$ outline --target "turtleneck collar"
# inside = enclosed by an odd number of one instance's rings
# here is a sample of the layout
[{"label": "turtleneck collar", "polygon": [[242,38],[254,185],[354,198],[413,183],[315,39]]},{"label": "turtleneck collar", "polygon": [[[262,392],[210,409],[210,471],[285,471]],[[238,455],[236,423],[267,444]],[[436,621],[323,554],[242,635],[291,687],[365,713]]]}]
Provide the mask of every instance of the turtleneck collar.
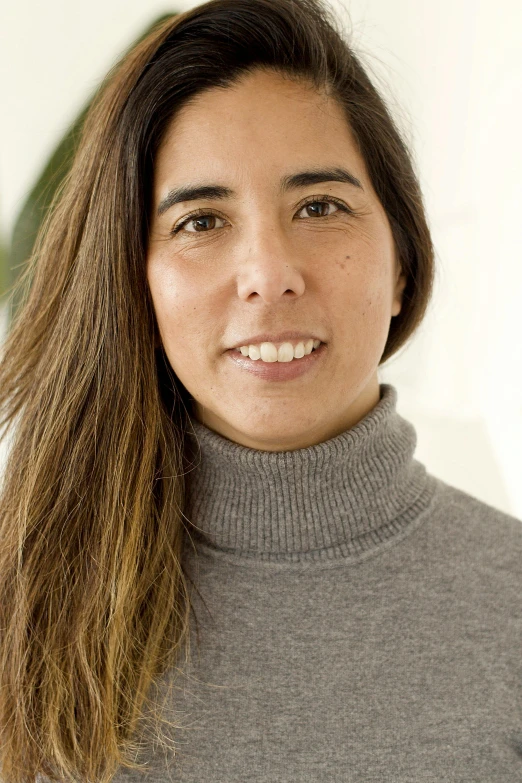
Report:
[{"label": "turtleneck collar", "polygon": [[429,504],[435,488],[435,481],[422,464],[413,459],[417,441],[415,427],[396,412],[397,391],[391,384],[380,384],[380,402],[353,427],[328,440],[313,446],[286,452],[270,452],[245,447],[223,437],[191,417],[188,433],[193,467],[186,475],[184,514],[188,518],[191,537],[213,548],[237,555],[265,560],[320,560],[359,554],[373,548],[399,533],[421,514]]}]

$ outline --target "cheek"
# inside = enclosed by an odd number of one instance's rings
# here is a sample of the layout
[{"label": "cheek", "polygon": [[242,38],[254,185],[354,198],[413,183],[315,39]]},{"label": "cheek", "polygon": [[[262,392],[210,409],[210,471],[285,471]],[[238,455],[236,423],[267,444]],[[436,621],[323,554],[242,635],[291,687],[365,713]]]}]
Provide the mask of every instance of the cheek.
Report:
[{"label": "cheek", "polygon": [[147,271],[147,277],[160,334],[167,352],[172,351],[177,342],[181,343],[180,337],[183,325],[186,325],[183,332],[191,333],[190,324],[191,314],[195,313],[196,299],[194,288],[178,271],[167,265],[159,263],[149,263]]},{"label": "cheek", "polygon": [[209,300],[209,293],[201,282],[171,266],[170,264],[149,264],[147,275],[161,340],[171,367],[183,384],[193,392],[191,384],[196,383],[199,373],[205,364],[213,320],[211,310],[212,304]]},{"label": "cheek", "polygon": [[325,275],[323,281],[326,294],[336,300],[344,302],[359,313],[374,312],[382,307],[386,299],[387,281],[383,273],[383,263],[378,263],[364,256],[343,253],[338,254],[329,273]]},{"label": "cheek", "polygon": [[391,306],[389,299],[389,285],[386,273],[385,259],[375,261],[367,256],[357,257],[355,253],[340,253],[334,260],[332,274],[324,278],[324,299],[331,304],[330,310],[338,324],[338,328],[355,343],[365,342],[374,334],[377,339],[382,339],[382,333],[389,327],[389,313]]}]

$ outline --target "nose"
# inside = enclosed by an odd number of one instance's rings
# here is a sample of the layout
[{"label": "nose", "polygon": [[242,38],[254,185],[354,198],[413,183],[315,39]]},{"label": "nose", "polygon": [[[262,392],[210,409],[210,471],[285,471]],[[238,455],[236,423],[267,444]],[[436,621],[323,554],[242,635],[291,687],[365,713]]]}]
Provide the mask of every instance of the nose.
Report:
[{"label": "nose", "polygon": [[299,268],[303,260],[298,258],[281,230],[271,228],[267,231],[265,223],[265,230],[257,232],[254,239],[250,238],[248,251],[244,260],[239,264],[238,281],[238,296],[245,301],[255,300],[258,296],[267,304],[274,304],[283,296],[290,298],[301,297],[305,289],[305,283]]}]

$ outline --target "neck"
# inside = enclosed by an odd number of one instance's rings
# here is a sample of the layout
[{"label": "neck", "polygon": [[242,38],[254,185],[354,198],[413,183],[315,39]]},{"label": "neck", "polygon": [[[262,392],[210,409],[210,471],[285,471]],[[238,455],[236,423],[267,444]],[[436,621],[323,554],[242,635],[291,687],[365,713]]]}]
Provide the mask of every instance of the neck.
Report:
[{"label": "neck", "polygon": [[226,553],[265,560],[318,560],[359,554],[400,533],[428,505],[435,487],[422,464],[413,459],[417,439],[414,427],[396,412],[397,392],[392,385],[380,384],[380,401],[356,425],[328,440],[305,448],[283,452],[270,452],[249,448],[228,440],[193,418],[187,444],[193,467],[186,475],[185,514],[189,521],[188,531],[201,544]]}]

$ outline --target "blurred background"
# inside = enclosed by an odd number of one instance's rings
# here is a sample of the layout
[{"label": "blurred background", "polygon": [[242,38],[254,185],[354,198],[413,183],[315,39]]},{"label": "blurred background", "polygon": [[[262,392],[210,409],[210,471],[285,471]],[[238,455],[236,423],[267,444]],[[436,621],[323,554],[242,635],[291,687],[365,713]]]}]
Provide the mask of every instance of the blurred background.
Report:
[{"label": "blurred background", "polygon": [[[437,282],[429,314],[413,341],[380,370],[380,381],[397,385],[399,412],[416,426],[418,438],[416,456],[433,474],[501,510],[522,519],[522,144],[522,5],[519,0],[436,0],[328,0],[388,104],[414,153],[437,254]],[[2,108],[0,130],[0,281],[3,291],[14,275],[7,270],[14,229],[20,226],[27,200],[60,143],[116,59],[161,15],[185,10],[198,4],[181,0],[172,5],[160,0],[92,0],[86,4],[54,0],[41,3],[31,0],[27,3],[3,3],[0,10],[0,61]],[[0,341],[8,328],[6,296],[0,302]]]}]

